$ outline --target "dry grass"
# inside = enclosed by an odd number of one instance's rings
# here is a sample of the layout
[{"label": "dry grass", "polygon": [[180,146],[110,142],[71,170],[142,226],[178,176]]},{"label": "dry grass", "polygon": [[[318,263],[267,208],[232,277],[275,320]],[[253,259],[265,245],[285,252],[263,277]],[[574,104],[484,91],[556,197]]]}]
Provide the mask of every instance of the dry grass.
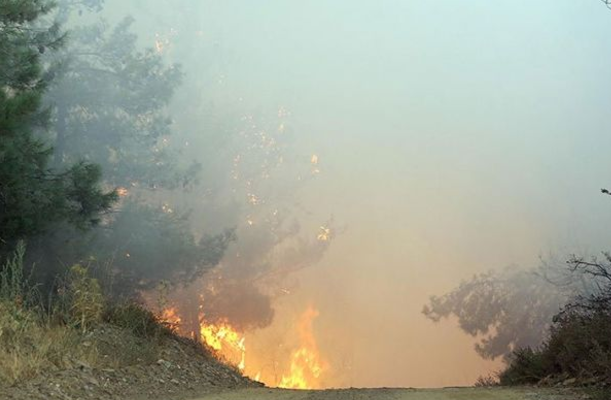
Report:
[{"label": "dry grass", "polygon": [[41,374],[83,365],[104,368],[113,368],[156,361],[159,339],[171,333],[169,328],[159,323],[154,315],[140,306],[132,304],[108,306],[96,280],[90,277],[86,268],[78,264],[72,268],[55,304],[43,311],[35,291],[28,287],[23,276],[23,255],[26,248],[21,244],[13,257],[0,267],[0,387],[13,385]]},{"label": "dry grass", "polygon": [[97,280],[90,277],[87,268],[79,264],[75,264],[70,270],[68,285],[66,293],[69,304],[69,319],[84,332],[100,323],[101,321],[105,303],[101,288]]},{"label": "dry grass", "polygon": [[43,323],[35,313],[19,308],[2,300],[0,304],[0,384],[10,385],[22,380],[36,376],[44,370],[55,369],[62,367],[64,357],[74,345],[76,338],[72,330],[64,326],[53,326]]},{"label": "dry grass", "polygon": [[31,305],[31,300],[34,296],[32,291],[27,288],[23,274],[23,259],[25,248],[24,244],[19,244],[15,253],[0,269],[0,384],[12,384],[20,380],[34,376],[44,369],[49,368],[60,363],[70,341],[70,331],[65,327],[53,327],[49,324],[43,323],[41,316]]}]

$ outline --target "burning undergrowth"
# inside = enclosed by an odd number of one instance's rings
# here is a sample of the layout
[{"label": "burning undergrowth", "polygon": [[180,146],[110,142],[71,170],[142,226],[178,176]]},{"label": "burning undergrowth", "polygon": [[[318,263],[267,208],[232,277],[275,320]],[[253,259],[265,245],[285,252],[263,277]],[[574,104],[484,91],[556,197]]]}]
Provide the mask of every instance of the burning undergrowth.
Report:
[{"label": "burning undergrowth", "polygon": [[[153,160],[156,168],[152,173],[148,167],[134,168],[134,157],[124,159],[129,175],[118,167],[115,153],[102,159],[112,159],[108,168],[123,173],[108,181],[119,187],[116,212],[100,234],[107,245],[90,247],[105,249],[104,254],[95,254],[97,259],[107,261],[111,284],[120,287],[122,297],[144,292],[150,307],[160,313],[162,319],[174,325],[179,333],[205,343],[223,358],[255,378],[260,371],[260,379],[269,384],[291,387],[314,387],[325,366],[317,354],[313,332],[306,336],[302,329],[285,334],[300,340],[278,340],[284,346],[272,368],[259,368],[258,353],[268,349],[248,348],[248,336],[258,330],[273,326],[277,301],[295,291],[295,272],[317,263],[324,255],[337,231],[331,218],[311,213],[303,195],[310,183],[325,173],[325,154],[318,154],[292,128],[290,110],[282,104],[263,109],[232,99],[223,110],[217,97],[203,98],[214,78],[186,73],[171,61],[183,61],[178,31],[170,35],[155,35],[154,48],[144,51],[138,60],[142,63],[152,60],[165,72],[163,81],[169,88],[157,111],[167,122],[146,148],[134,140],[133,147],[142,151],[142,159]],[[98,28],[109,49],[117,42],[129,44],[129,55],[137,49],[136,36],[131,34],[133,20],[127,19],[112,29]],[[84,29],[77,34],[86,45],[94,47]],[[307,311],[310,322],[294,326],[312,326],[316,312]],[[166,282],[160,297],[154,288],[158,281]],[[306,303],[293,311],[296,317],[308,309]],[[182,78],[189,78],[189,85],[178,86]],[[79,113],[79,120],[85,120],[88,113]],[[138,115],[135,122],[149,119]],[[107,131],[101,128],[100,137]]]},{"label": "burning undergrowth", "polygon": [[[301,221],[308,212],[296,197],[308,180],[321,173],[318,155],[298,157],[288,147],[286,112],[281,109],[276,128],[265,129],[250,117],[243,118],[244,124],[234,145],[229,145],[224,157],[229,172],[223,185],[219,185],[216,192],[203,190],[200,194],[205,206],[196,208],[195,213],[211,225],[224,226],[233,221],[235,225],[235,239],[227,248],[219,265],[196,280],[185,285],[174,285],[163,290],[161,301],[154,300],[160,293],[148,292],[149,304],[157,309],[163,320],[173,325],[181,335],[194,338],[210,347],[219,358],[235,366],[248,376],[272,386],[302,389],[319,387],[321,378],[328,366],[319,352],[313,328],[319,310],[305,304],[298,309],[293,310],[295,321],[291,329],[281,333],[275,344],[251,345],[250,338],[261,329],[274,328],[275,306],[280,299],[291,295],[297,285],[294,273],[316,263],[324,256],[337,232],[332,218],[319,225],[305,225]],[[272,352],[275,356],[272,361],[268,356]]]},{"label": "burning undergrowth", "polygon": [[[157,305],[162,319],[174,326],[181,335],[188,336],[208,345],[220,359],[234,365],[248,376],[272,386],[303,389],[318,387],[320,378],[327,366],[318,350],[313,328],[318,311],[310,306],[293,312],[300,316],[294,325],[295,329],[282,333],[288,337],[280,337],[275,349],[269,349],[270,345],[250,347],[249,336],[273,324],[275,314],[274,305],[280,298],[291,295],[293,288],[290,277],[293,273],[318,261],[324,254],[331,242],[331,227],[320,228],[321,232],[313,231],[310,239],[300,237],[298,226],[294,224],[288,229],[271,229],[262,225],[244,227],[244,235],[237,234],[238,239],[229,249],[220,265],[197,281],[183,287],[176,287]],[[270,361],[267,356],[275,353],[275,359]]]},{"label": "burning undergrowth", "polygon": [[273,372],[265,368],[266,357],[270,349],[258,347],[251,348],[247,346],[249,334],[254,331],[250,329],[245,330],[236,327],[227,318],[220,318],[212,322],[201,309],[198,314],[197,325],[193,327],[193,321],[184,322],[180,309],[176,307],[170,307],[162,310],[160,319],[173,327],[179,334],[194,338],[209,347],[218,359],[234,366],[248,377],[271,386],[294,389],[311,389],[321,387],[321,378],[329,366],[323,355],[320,353],[314,332],[314,322],[320,313],[316,308],[309,306],[301,315],[296,322],[294,331],[290,332],[291,338],[298,344],[288,347],[279,342],[276,349],[271,349],[275,353],[280,348],[283,356],[281,360],[275,359],[273,365]]}]

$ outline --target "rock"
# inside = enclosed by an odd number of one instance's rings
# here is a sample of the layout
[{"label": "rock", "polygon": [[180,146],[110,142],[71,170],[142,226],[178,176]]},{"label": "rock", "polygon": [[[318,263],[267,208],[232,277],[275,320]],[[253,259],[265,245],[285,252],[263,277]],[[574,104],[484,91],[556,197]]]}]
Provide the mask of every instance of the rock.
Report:
[{"label": "rock", "polygon": [[87,382],[92,385],[97,386],[99,386],[100,385],[98,380],[94,377],[93,376],[89,376],[88,378],[87,376]]},{"label": "rock", "polygon": [[164,367],[168,369],[172,367],[172,364],[168,361],[161,359],[160,358],[157,362],[157,364]]},{"label": "rock", "polygon": [[574,378],[570,378],[565,380],[561,383],[565,386],[567,386],[574,385],[576,383],[576,379]]}]

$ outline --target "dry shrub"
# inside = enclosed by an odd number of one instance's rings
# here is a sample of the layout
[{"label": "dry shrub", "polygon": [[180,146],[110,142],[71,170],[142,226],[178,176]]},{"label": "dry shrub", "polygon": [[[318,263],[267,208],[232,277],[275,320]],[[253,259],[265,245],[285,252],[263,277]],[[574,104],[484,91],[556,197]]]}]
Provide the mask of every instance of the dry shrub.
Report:
[{"label": "dry shrub", "polygon": [[155,314],[141,305],[133,302],[109,305],[104,314],[104,320],[112,325],[126,329],[135,335],[139,337],[154,339],[173,334],[172,326],[159,320]]},{"label": "dry shrub", "polygon": [[6,384],[11,384],[37,375],[44,370],[48,370],[58,366],[55,362],[59,364],[62,356],[69,347],[69,332],[64,329],[54,329],[50,330],[36,329],[29,330],[28,337],[21,337],[21,340],[7,341],[3,342],[0,349],[0,382]]},{"label": "dry shrub", "polygon": [[492,387],[499,386],[499,381],[498,374],[494,373],[496,374],[491,374],[478,377],[474,385],[476,387]]},{"label": "dry shrub", "polygon": [[64,362],[64,356],[74,344],[75,336],[68,328],[60,326],[50,326],[42,322],[38,314],[16,306],[5,301],[0,301],[0,385],[9,385],[24,379],[31,378],[44,370],[60,368]]},{"label": "dry shrub", "polygon": [[544,353],[546,351],[534,350],[530,348],[522,348],[515,351],[509,358],[509,363],[506,369],[499,374],[500,384],[505,385],[514,385],[533,384],[537,383],[545,377],[550,374],[551,367],[546,365]]},{"label": "dry shrub", "polygon": [[15,254],[0,269],[0,387],[17,383],[47,372],[70,368],[84,363],[92,367],[117,367],[154,362],[158,355],[160,339],[172,334],[172,328],[159,321],[155,315],[142,306],[134,303],[108,304],[96,279],[90,277],[88,268],[78,264],[73,266],[53,302],[44,308],[35,290],[29,287],[23,273],[23,257],[26,247],[20,243]]},{"label": "dry shrub", "polygon": [[[50,371],[70,366],[71,360],[77,357],[81,359],[92,359],[95,354],[92,348],[79,347],[81,336],[78,331],[62,323],[55,323],[56,318],[44,310],[35,289],[28,284],[23,272],[23,259],[25,252],[25,244],[19,243],[14,254],[0,268],[0,386],[13,384],[20,381],[34,377],[44,371]],[[85,327],[101,315],[99,290],[95,283],[86,276],[86,270],[74,268],[71,290],[72,310],[79,321],[79,326]]]},{"label": "dry shrub", "polygon": [[70,306],[70,314],[72,322],[84,332],[96,325],[101,321],[105,303],[101,288],[97,280],[89,276],[87,268],[79,264],[75,264],[70,270],[67,295]]}]

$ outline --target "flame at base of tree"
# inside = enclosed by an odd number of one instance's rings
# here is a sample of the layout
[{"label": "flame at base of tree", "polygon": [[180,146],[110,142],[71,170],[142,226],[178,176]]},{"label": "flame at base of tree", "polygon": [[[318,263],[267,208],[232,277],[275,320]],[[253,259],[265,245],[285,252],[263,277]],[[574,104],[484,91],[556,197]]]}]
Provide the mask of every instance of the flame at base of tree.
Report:
[{"label": "flame at base of tree", "polygon": [[321,375],[327,367],[326,362],[321,359],[313,332],[313,321],[320,313],[310,306],[302,316],[299,323],[299,331],[301,342],[301,347],[292,353],[291,358],[290,370],[288,375],[283,375],[282,379],[278,386],[279,388],[300,389],[313,389],[318,388]]},{"label": "flame at base of tree", "polygon": [[216,324],[208,324],[202,319],[200,326],[200,330],[201,340],[229,361],[236,360],[236,355],[239,360],[236,366],[241,371],[245,370],[246,355],[245,336],[238,332],[225,321],[220,322]]},{"label": "flame at base of tree", "polygon": [[[320,387],[320,378],[329,365],[321,357],[313,331],[313,322],[320,313],[311,306],[301,316],[298,325],[298,332],[300,343],[299,347],[292,351],[286,367],[287,371],[281,375],[280,382],[263,382],[269,385],[290,389],[315,389]],[[213,350],[218,358],[233,364],[241,371],[247,375],[246,338],[244,334],[235,329],[225,320],[214,323],[207,322],[204,317],[200,315],[199,339]],[[160,318],[163,322],[175,328],[179,334],[187,336],[193,334],[185,331],[176,308],[172,307],[162,311]],[[261,372],[251,373],[251,378],[257,381],[261,380]]]}]

